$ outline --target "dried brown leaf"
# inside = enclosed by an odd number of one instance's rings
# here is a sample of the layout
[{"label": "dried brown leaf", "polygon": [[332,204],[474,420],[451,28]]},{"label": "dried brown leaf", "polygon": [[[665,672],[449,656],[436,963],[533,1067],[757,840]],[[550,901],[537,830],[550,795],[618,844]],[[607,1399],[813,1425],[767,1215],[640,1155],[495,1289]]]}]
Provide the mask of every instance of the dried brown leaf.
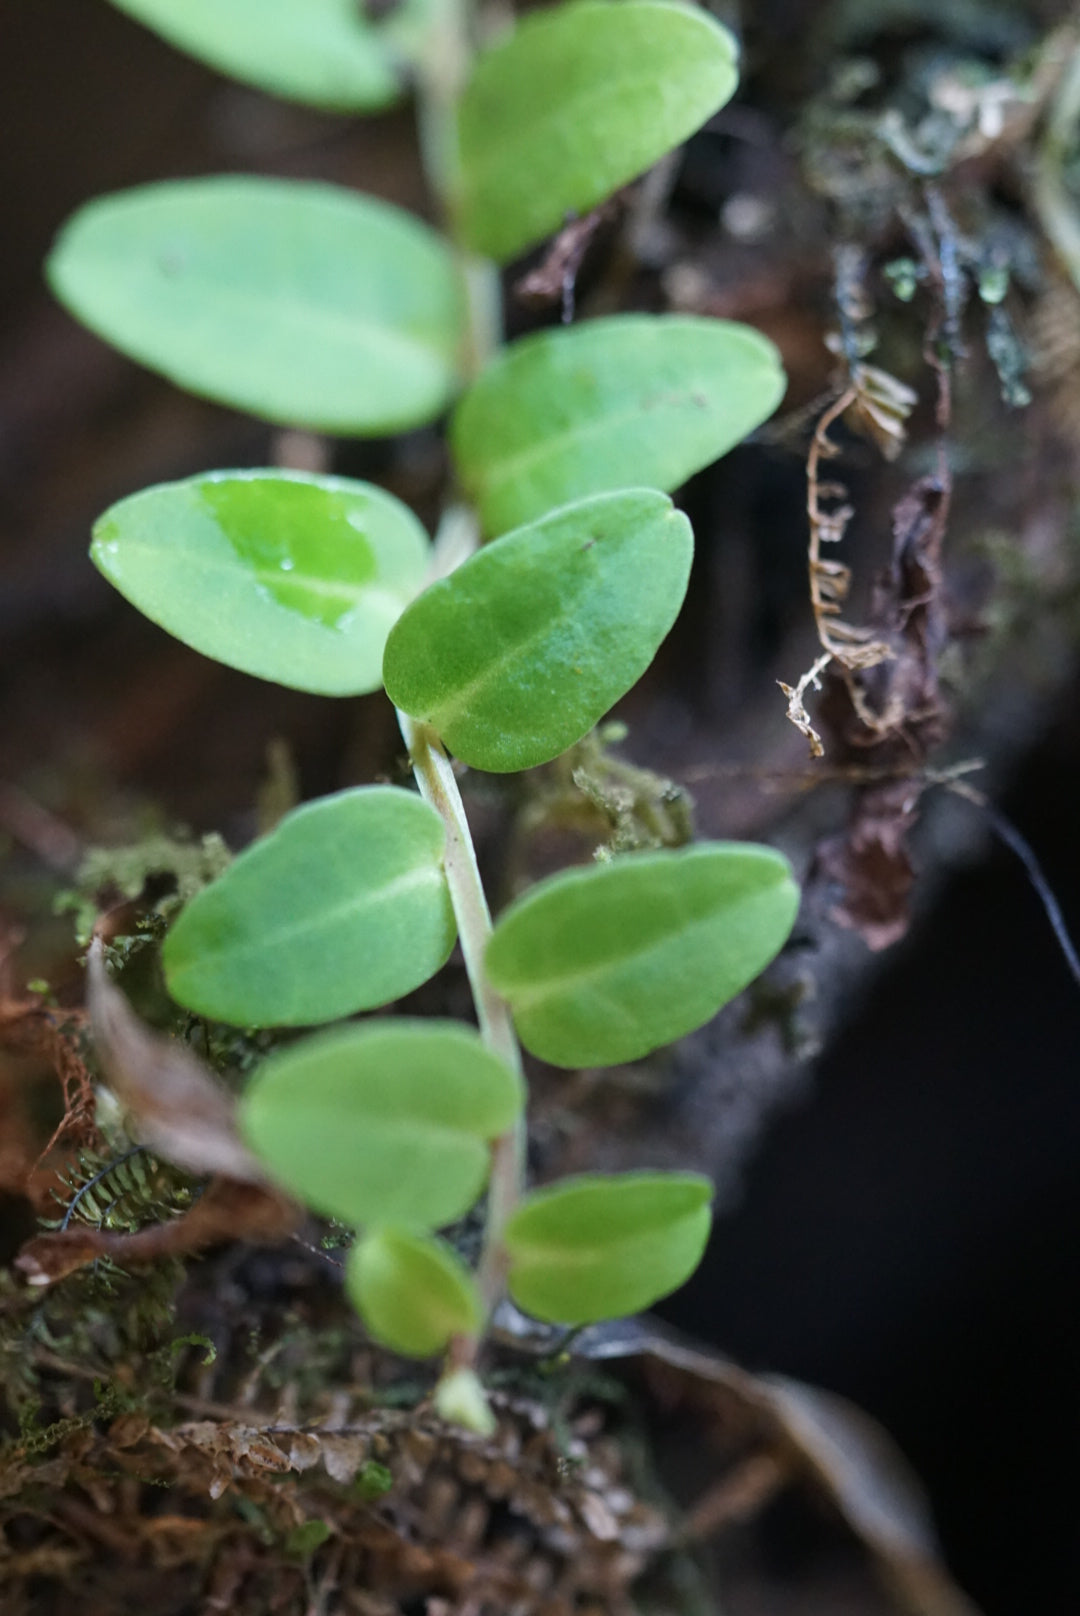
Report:
[{"label": "dried brown leaf", "polygon": [[217,1175],[195,1204],[178,1217],[128,1234],[79,1225],[39,1236],[25,1243],[14,1265],[30,1285],[44,1287],[102,1256],[124,1265],[186,1255],[229,1239],[276,1240],[293,1230],[301,1217],[298,1207],[269,1181],[262,1168],[240,1139],[232,1096],[190,1051],[144,1026],[106,976],[102,944],[95,939],[88,956],[88,1001],[92,1026],[104,1069],[128,1114],[131,1133],[163,1159],[193,1173]]},{"label": "dried brown leaf", "polygon": [[906,838],[916,819],[919,788],[908,780],[860,791],[847,830],[820,843],[816,854],[816,871],[838,887],[840,895],[828,911],[834,922],[859,934],[870,949],[878,952],[899,941],[908,928],[910,896],[916,878]]},{"label": "dried brown leaf", "polygon": [[321,1455],[326,1472],[333,1480],[345,1484],[350,1483],[367,1457],[370,1447],[370,1441],[363,1435],[339,1435],[328,1433],[320,1437]]},{"label": "dried brown leaf", "polygon": [[218,1174],[254,1185],[268,1184],[266,1172],[240,1139],[233,1097],[188,1048],[149,1029],[134,1015],[126,999],[108,979],[101,941],[94,939],[87,960],[87,1002],[96,1046],[109,1084],[128,1114],[132,1136],[162,1159],[198,1175]]},{"label": "dried brown leaf", "polygon": [[322,1453],[322,1447],[319,1438],[313,1434],[302,1432],[297,1432],[291,1435],[289,1456],[292,1468],[300,1472],[313,1468],[318,1462]]}]

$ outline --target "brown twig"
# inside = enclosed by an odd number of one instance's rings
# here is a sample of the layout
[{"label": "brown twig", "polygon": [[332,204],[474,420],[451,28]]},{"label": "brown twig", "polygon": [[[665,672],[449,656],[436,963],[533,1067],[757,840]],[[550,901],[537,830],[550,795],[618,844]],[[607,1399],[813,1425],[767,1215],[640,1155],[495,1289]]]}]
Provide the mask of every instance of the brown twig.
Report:
[{"label": "brown twig", "polygon": [[824,756],[824,746],[804,706],[808,688],[820,689],[821,675],[835,662],[842,671],[854,706],[870,728],[886,727],[890,714],[879,718],[868,712],[851,674],[877,666],[893,657],[892,649],[870,629],[850,624],[842,616],[853,578],[849,565],[823,555],[822,546],[841,542],[854,513],[842,484],[821,480],[822,462],[840,453],[829,432],[839,419],[861,403],[859,378],[854,374],[850,383],[822,414],[813,434],[807,460],[807,513],[809,524],[808,565],[811,606],[822,653],[794,687],[778,681],[788,701],[788,719],[808,738],[813,758]]},{"label": "brown twig", "polygon": [[573,321],[576,280],[588,249],[602,225],[615,217],[622,202],[623,192],[617,194],[582,217],[570,220],[553,240],[542,262],[516,282],[513,289],[515,297],[523,303],[544,306],[561,301],[562,323],[569,324]]}]

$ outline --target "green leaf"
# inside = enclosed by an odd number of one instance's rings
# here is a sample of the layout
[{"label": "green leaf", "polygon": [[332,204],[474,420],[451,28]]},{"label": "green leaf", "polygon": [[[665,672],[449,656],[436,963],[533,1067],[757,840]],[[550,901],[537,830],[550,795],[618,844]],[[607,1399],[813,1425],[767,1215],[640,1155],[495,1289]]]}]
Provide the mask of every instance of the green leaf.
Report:
[{"label": "green leaf", "polygon": [[490,1168],[490,1142],[513,1126],[523,1104],[522,1081],[465,1025],[434,1020],[381,1019],[317,1034],[272,1055],[256,1070],[240,1106],[244,1136],[278,1181],[319,1212],[355,1225],[391,1224],[424,1232],[464,1216],[482,1193]]},{"label": "green leaf", "polygon": [[496,541],[424,592],[404,612],[388,636],[383,671],[387,694],[407,713],[434,726],[453,752],[471,767],[495,771],[521,770],[550,760],[581,738],[643,674],[675,619],[686,591],[692,554],[692,534],[687,519],[656,491],[637,489],[581,501]]},{"label": "green leaf", "polygon": [[510,1260],[508,1287],[513,1300],[528,1314],[549,1322],[582,1325],[639,1312],[684,1283],[697,1267],[705,1248],[711,1225],[711,1182],[695,1174],[631,1173],[614,1176],[584,1176],[532,1194],[510,1219],[504,1237]]},{"label": "green leaf", "polygon": [[387,1467],[374,1460],[369,1459],[362,1464],[357,1474],[353,1487],[353,1495],[363,1502],[372,1502],[383,1496],[393,1488],[393,1474]]},{"label": "green leaf", "polygon": [[681,850],[627,855],[603,864],[568,870],[539,883],[501,915],[486,952],[486,969],[493,986],[509,1001],[520,1037],[530,1051],[555,1065],[569,1067],[608,1065],[636,1059],[704,1024],[762,970],[784,944],[797,912],[799,893],[786,860],[770,849],[749,844],[701,843]]},{"label": "green leaf", "polygon": [[350,790],[309,803],[287,815],[270,835],[253,844],[187,905],[165,939],[163,958],[169,992],[180,1003],[201,1014],[238,1025],[278,1026],[315,1024],[391,1002],[422,984],[444,964],[454,943],[455,926],[443,868],[444,829],[437,813],[413,793],[381,786]]},{"label": "green leaf", "polygon": [[288,1533],[285,1539],[284,1548],[287,1555],[300,1559],[307,1559],[331,1536],[331,1527],[323,1519],[308,1519],[294,1526]]},{"label": "green leaf", "polygon": [[294,688],[326,695],[360,694],[380,687],[382,655],[390,627],[423,583],[430,551],[425,531],[407,507],[386,492],[366,483],[277,471],[213,473],[145,490],[111,507],[95,525],[91,557],[110,582],[144,614],[195,649],[234,668]]},{"label": "green leaf", "polygon": [[784,393],[785,379],[774,344],[750,327],[722,320],[631,314],[541,332],[512,344],[480,376],[457,407],[452,425],[452,444],[462,483],[480,509],[486,531],[497,533],[540,516],[553,507],[604,490],[646,485],[669,491],[734,446],[772,413]]},{"label": "green leaf", "polygon": [[118,9],[157,32],[168,42],[223,73],[269,93],[329,111],[346,112],[374,111],[394,103],[403,89],[392,46],[381,27],[368,21],[358,0],[112,0]]},{"label": "green leaf", "polygon": [[360,436],[395,432],[432,420],[446,405],[455,387],[463,308],[459,278],[448,246],[428,228],[397,208],[329,185],[239,175],[151,185],[89,202],[63,228],[46,265],[50,286],[68,311],[115,347],[191,391],[274,422]]},{"label": "green leaf", "polygon": [[510,37],[482,56],[462,99],[459,117],[461,170],[458,218],[465,241],[476,251],[504,262],[564,224],[567,213],[587,211],[685,140],[729,99],[737,83],[736,46],[730,34],[701,10],[658,0],[580,0],[528,16]]},{"label": "green leaf", "polygon": [[370,1335],[382,1345],[407,1356],[426,1358],[442,1351],[456,1334],[477,1334],[483,1321],[482,1305],[473,1278],[450,1247],[440,1240],[413,1236],[397,1230],[380,1229],[366,1236],[350,1252],[346,1274],[346,1288]]}]

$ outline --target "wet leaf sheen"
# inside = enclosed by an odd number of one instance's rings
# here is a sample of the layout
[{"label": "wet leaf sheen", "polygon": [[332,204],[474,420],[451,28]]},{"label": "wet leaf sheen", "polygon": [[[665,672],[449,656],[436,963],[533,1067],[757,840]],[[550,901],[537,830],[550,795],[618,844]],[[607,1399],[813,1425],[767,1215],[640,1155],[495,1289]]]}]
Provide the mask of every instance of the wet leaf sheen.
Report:
[{"label": "wet leaf sheen", "polygon": [[390,628],[422,583],[430,550],[425,532],[408,508],[375,486],[343,479],[274,471],[216,473],[147,489],[113,506],[95,525],[91,556],[104,575],[140,611],[193,648],[228,665],[287,686],[326,695],[362,694],[380,686],[383,648]]}]

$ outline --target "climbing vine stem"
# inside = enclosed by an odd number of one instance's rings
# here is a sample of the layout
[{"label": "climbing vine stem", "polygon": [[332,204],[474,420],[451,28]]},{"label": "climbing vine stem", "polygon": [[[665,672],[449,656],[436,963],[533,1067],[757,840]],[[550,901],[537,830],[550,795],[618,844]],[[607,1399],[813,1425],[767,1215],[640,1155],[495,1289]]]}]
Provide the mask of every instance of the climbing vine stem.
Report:
[{"label": "climbing vine stem", "polygon": [[[446,835],[445,869],[463,954],[482,1036],[492,1050],[519,1076],[522,1070],[520,1049],[507,1004],[487,980],[483,957],[491,931],[491,919],[466,814],[453,768],[433,728],[398,711],[398,718],[420,792],[442,818]],[[503,1238],[506,1222],[519,1201],[523,1186],[526,1136],[524,1119],[519,1121],[511,1131],[494,1141],[491,1174],[478,1283],[488,1318],[502,1294],[505,1272]]]}]

